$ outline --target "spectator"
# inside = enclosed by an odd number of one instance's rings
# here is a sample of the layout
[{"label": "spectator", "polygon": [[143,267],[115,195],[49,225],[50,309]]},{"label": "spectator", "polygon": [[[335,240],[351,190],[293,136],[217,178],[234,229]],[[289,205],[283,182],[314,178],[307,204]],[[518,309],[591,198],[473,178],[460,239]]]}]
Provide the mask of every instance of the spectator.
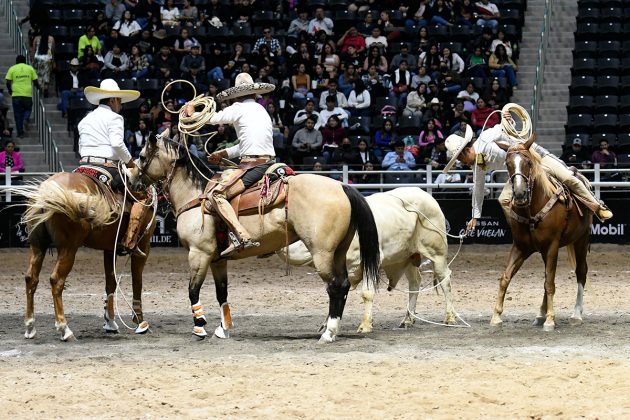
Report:
[{"label": "spectator", "polygon": [[251,64],[256,68],[268,67],[272,73],[276,73],[277,64],[279,64],[279,58],[272,53],[269,48],[266,44],[262,44],[259,49],[257,54],[254,54],[254,60]]},{"label": "spectator", "polygon": [[270,26],[265,26],[263,29],[263,37],[259,38],[256,42],[253,49],[253,53],[258,53],[262,45],[267,45],[267,46],[272,54],[277,57],[281,56],[282,52],[282,48],[280,42],[276,39],[272,37],[272,32]]},{"label": "spectator", "polygon": [[426,147],[429,144],[433,143],[439,139],[444,139],[444,136],[440,128],[440,122],[433,119],[431,119],[426,122],[424,129],[421,132],[418,139],[418,145],[422,148]]},{"label": "spectator", "polygon": [[394,145],[398,140],[397,136],[394,129],[394,125],[391,119],[384,119],[382,128],[376,131],[375,136],[375,145],[374,152],[380,160],[385,153],[393,150]]},{"label": "spectator", "polygon": [[354,83],[354,87],[350,94],[348,101],[348,107],[349,111],[352,116],[358,116],[369,117],[371,114],[370,108],[371,104],[371,97],[369,91],[365,87],[364,82],[360,79],[356,79]]},{"label": "spectator", "polygon": [[381,55],[380,50],[377,45],[369,48],[368,56],[365,59],[363,66],[363,71],[369,70],[369,67],[373,65],[381,73],[386,73],[388,69],[388,64],[387,60],[385,56]]},{"label": "spectator", "polygon": [[346,137],[346,133],[345,128],[341,127],[339,118],[335,115],[331,115],[328,119],[326,124],[322,130],[322,154],[327,164],[331,163],[333,152],[341,145],[342,139]]},{"label": "spectator", "polygon": [[333,48],[330,44],[326,44],[323,46],[323,50],[318,59],[318,63],[324,66],[325,71],[329,73],[329,76],[332,72],[337,70],[340,64],[340,58],[335,52]]},{"label": "spectator", "polygon": [[360,80],[353,64],[348,64],[345,68],[344,72],[339,76],[338,83],[338,89],[341,90],[344,95],[348,97],[353,89],[353,85],[356,80]]},{"label": "spectator", "polygon": [[494,53],[497,46],[502,45],[505,47],[507,55],[512,59],[513,52],[512,45],[510,41],[506,39],[505,31],[502,29],[497,30],[497,38],[493,40],[490,47],[490,52]]},{"label": "spectator", "polygon": [[422,150],[419,160],[424,164],[430,164],[433,170],[441,170],[445,167],[448,162],[447,152],[444,139],[438,138],[434,142],[427,145]]},{"label": "spectator", "polygon": [[311,82],[310,75],[306,74],[306,67],[304,63],[300,63],[298,67],[298,72],[291,77],[291,82],[293,90],[293,98],[296,99],[313,98],[313,94],[310,90],[311,86]]},{"label": "spectator", "polygon": [[130,148],[130,152],[133,158],[136,159],[139,157],[140,152],[146,143],[152,133],[149,127],[149,122],[144,119],[140,119],[137,126],[130,139],[128,137],[128,143]]},{"label": "spectator", "polygon": [[190,29],[185,27],[180,30],[180,35],[175,41],[173,45],[174,49],[175,55],[180,60],[186,56],[186,55],[191,53],[192,47],[196,45],[200,46],[199,41],[193,37],[190,36]]},{"label": "spectator", "polygon": [[378,159],[370,148],[366,139],[360,139],[357,144],[358,152],[358,164],[363,165],[363,169],[367,163],[378,164],[379,160]]},{"label": "spectator", "polygon": [[149,71],[149,59],[147,55],[142,53],[138,45],[137,44],[132,46],[131,51],[129,58],[129,67],[131,76],[133,80],[144,78],[148,75]]},{"label": "spectator", "polygon": [[15,151],[15,142],[12,140],[7,140],[4,145],[4,151],[0,152],[0,173],[6,173],[6,167],[10,167],[12,172],[24,172],[24,166],[22,158],[20,152]]},{"label": "spectator", "polygon": [[320,31],[315,35],[314,54],[314,59],[318,59],[321,54],[322,54],[324,50],[324,46],[328,44],[335,49],[335,43],[331,37],[327,35],[325,31]]},{"label": "spectator", "polygon": [[436,0],[432,7],[431,6],[428,14],[432,16],[430,21],[432,24],[446,26],[453,26],[453,13],[451,9],[448,5],[444,0]]},{"label": "spectator", "polygon": [[[233,46],[233,51],[227,63],[223,68],[224,70],[223,74],[227,75],[229,73],[231,79],[234,79],[239,72],[240,74],[243,64],[247,63],[249,57],[245,52],[243,44],[237,41]],[[212,48],[216,57],[217,48]],[[213,63],[210,61],[210,67],[213,68]],[[209,80],[213,78],[209,76]]]},{"label": "spectator", "polygon": [[79,38],[78,45],[78,58],[81,59],[84,53],[86,46],[91,46],[95,55],[96,55],[100,52],[101,46],[99,39],[95,35],[96,31],[93,25],[91,25],[86,28],[86,33]]},{"label": "spectator", "polygon": [[141,56],[146,54],[148,59],[149,59],[150,64],[153,60],[153,58],[157,51],[156,47],[152,41],[151,37],[151,33],[148,29],[144,29],[141,33],[140,39],[137,44],[140,50]]},{"label": "spectator", "polygon": [[475,4],[478,15],[477,25],[482,26],[488,26],[494,31],[498,26],[500,15],[498,7],[493,3],[488,0],[482,0],[475,3]]},{"label": "spectator", "polygon": [[408,69],[412,72],[416,70],[417,61],[415,56],[409,53],[409,46],[404,42],[401,46],[401,52],[393,57],[389,67],[390,71],[394,71],[396,69],[400,66],[401,61],[406,61],[408,65]]},{"label": "spectator", "polygon": [[438,51],[438,48],[436,44],[432,44],[427,51],[420,54],[418,62],[418,66],[426,67],[428,73],[433,79],[437,79],[438,74],[440,69],[441,57]]},{"label": "spectator", "polygon": [[571,148],[567,150],[562,154],[561,159],[562,160],[569,165],[581,165],[585,161],[589,160],[589,157],[584,147],[583,149],[582,141],[578,136],[572,140]]},{"label": "spectator", "polygon": [[367,13],[365,16],[363,21],[357,24],[357,30],[361,35],[365,37],[369,36],[372,32],[373,28],[377,25],[373,22],[373,16],[371,13]]},{"label": "spectator", "polygon": [[437,97],[433,97],[429,103],[428,108],[424,113],[423,117],[423,121],[425,124],[430,120],[436,120],[441,121],[443,114],[442,107],[440,101]]},{"label": "spectator", "polygon": [[396,141],[394,144],[394,151],[388,152],[383,159],[381,164],[383,168],[390,171],[407,170],[412,170],[416,166],[415,159],[411,152],[405,150],[405,144],[401,141]]},{"label": "spectator", "polygon": [[105,39],[109,33],[109,24],[104,12],[102,11],[96,14],[93,21],[92,25],[96,29],[95,36],[100,39]]},{"label": "spectator", "polygon": [[[5,109],[1,109],[3,110],[0,110],[0,139],[4,141],[11,138],[13,129],[9,126],[5,113]],[[4,103],[1,104],[4,105]]]},{"label": "spectator", "polygon": [[360,0],[356,1],[351,1],[348,6],[348,11],[352,13],[361,13],[365,12],[369,10],[371,5],[374,5],[375,1],[376,0]]},{"label": "spectator", "polygon": [[418,74],[412,76],[411,89],[415,89],[422,83],[423,83],[428,86],[428,84],[431,80],[431,77],[427,74],[427,70],[426,67],[418,67]]},{"label": "spectator", "polygon": [[123,52],[118,44],[114,44],[111,51],[106,54],[104,62],[104,67],[102,71],[102,78],[111,78],[116,80],[123,78],[128,77],[129,65],[129,58],[125,52]]},{"label": "spectator", "polygon": [[403,1],[400,10],[406,13],[405,27],[409,30],[413,28],[414,26],[425,27],[428,23],[424,13],[428,12],[426,5],[426,0],[412,0],[410,1]]},{"label": "spectator", "polygon": [[487,59],[484,55],[480,46],[475,46],[472,54],[468,58],[466,63],[467,73],[468,77],[478,77],[482,78],[486,80],[489,72],[488,67]]},{"label": "spectator", "polygon": [[472,82],[468,82],[465,89],[458,93],[457,98],[463,100],[464,109],[469,112],[473,112],[476,107],[476,103],[479,98],[479,94],[475,90],[474,84]]},{"label": "spectator", "polygon": [[518,82],[516,76],[517,66],[507,54],[505,47],[500,43],[496,48],[494,53],[490,56],[489,63],[489,67],[494,77],[507,77],[508,80],[513,90],[517,90]]},{"label": "spectator", "polygon": [[211,0],[208,4],[205,9],[205,15],[209,20],[215,17],[219,19],[220,22],[224,23],[228,23],[229,12],[224,4],[222,4],[221,0]]},{"label": "spectator", "polygon": [[89,79],[96,79],[99,75],[103,64],[95,54],[92,46],[89,45],[84,48],[84,55],[81,57],[80,62],[81,69],[85,70]]},{"label": "spectator", "polygon": [[357,73],[361,73],[360,72],[364,63],[365,58],[363,53],[361,54],[357,53],[355,46],[350,45],[346,53],[341,55],[341,69],[344,70],[350,65],[354,66]]},{"label": "spectator", "polygon": [[344,137],[341,142],[340,146],[333,151],[330,164],[335,165],[347,165],[351,168],[360,167],[361,163],[361,159],[358,153],[352,146],[352,142],[348,137]]},{"label": "spectator", "polygon": [[380,27],[376,26],[371,30],[371,35],[365,38],[365,42],[366,48],[371,49],[372,44],[373,45],[379,48],[379,51],[386,50],[388,46],[388,42],[386,37],[382,35]]},{"label": "spectator", "polygon": [[115,24],[113,23],[118,22],[121,20],[126,9],[124,2],[116,0],[110,0],[105,7],[105,14],[110,24]]},{"label": "spectator", "polygon": [[30,117],[32,109],[32,87],[33,83],[38,87],[37,75],[34,68],[26,63],[26,57],[19,54],[16,58],[16,64],[9,68],[5,77],[7,89],[8,93],[12,95],[12,102],[17,133],[18,138],[22,138]]},{"label": "spectator", "polygon": [[113,26],[113,29],[116,29],[121,37],[125,40],[125,45],[129,45],[138,41],[142,29],[138,22],[134,20],[131,11],[128,10],[123,13],[123,17]]},{"label": "spectator", "polygon": [[124,51],[125,43],[126,41],[122,38],[117,30],[112,28],[110,31],[110,35],[103,42],[103,47],[101,50],[101,54],[104,55],[113,49],[113,45],[116,44]]},{"label": "spectator", "polygon": [[320,117],[319,113],[315,109],[315,103],[313,99],[307,99],[304,109],[300,110],[295,114],[293,124],[298,127],[302,129],[306,120],[309,116],[313,116],[316,122],[315,129],[317,130],[321,127],[320,121]]},{"label": "spectator", "polygon": [[[207,91],[209,87],[209,83],[205,71],[201,69],[198,63],[192,63],[189,68],[187,72],[183,74],[183,79],[188,81],[193,84],[198,95],[199,94]],[[190,95],[194,94],[191,90]]]},{"label": "spectator", "polygon": [[402,111],[405,107],[407,97],[409,93],[411,82],[411,74],[407,68],[407,63],[405,59],[400,62],[400,67],[393,72],[391,76],[392,80],[392,91],[397,98],[397,108]]},{"label": "spectator", "polygon": [[477,108],[472,112],[471,117],[471,126],[475,131],[478,136],[485,123],[485,129],[493,127],[500,122],[500,117],[498,113],[491,114],[494,110],[490,107],[488,107],[486,101],[482,98],[477,99]]},{"label": "spectator", "polygon": [[331,96],[334,100],[335,106],[339,106],[339,107],[344,109],[348,107],[347,99],[343,93],[337,90],[337,80],[331,78],[328,82],[328,90],[322,93],[320,97],[319,105],[320,109],[325,109],[327,106],[326,102],[328,97]]},{"label": "spectator", "polygon": [[471,119],[471,114],[465,109],[464,104],[464,100],[460,98],[455,101],[455,105],[451,110],[446,113],[446,128],[444,131],[452,134],[453,133],[458,130],[462,122],[470,123]]},{"label": "spectator", "polygon": [[329,117],[334,115],[337,116],[340,121],[342,121],[342,126],[347,127],[347,121],[348,115],[345,110],[338,106],[334,96],[331,95],[326,97],[326,105],[325,109],[321,110],[319,114],[320,116],[320,126],[324,126],[328,121]]},{"label": "spectator", "polygon": [[502,109],[504,105],[508,103],[508,96],[505,88],[501,87],[499,79],[494,78],[491,83],[488,89],[483,96],[487,99],[488,106],[496,110],[498,109]]},{"label": "spectator", "polygon": [[276,107],[274,102],[270,102],[265,107],[270,118],[272,122],[272,126],[274,147],[280,149],[285,149],[285,140],[288,136],[289,132],[288,127],[286,127]]},{"label": "spectator", "polygon": [[145,28],[149,22],[153,17],[161,18],[160,9],[160,5],[154,0],[138,0],[138,4],[134,9],[135,14],[138,21],[142,28]]},{"label": "spectator", "polygon": [[161,47],[160,52],[154,61],[156,72],[156,76],[164,80],[177,76],[176,75],[178,67],[176,58],[171,55],[169,47],[165,45]]},{"label": "spectator", "polygon": [[309,116],[306,120],[305,127],[297,131],[293,139],[293,153],[294,161],[298,164],[302,164],[304,157],[309,157],[318,156],[321,150],[322,142],[322,133],[314,128],[316,123],[315,116]]},{"label": "spectator", "polygon": [[41,31],[39,35],[34,38],[31,50],[31,55],[34,68],[35,68],[40,86],[43,91],[44,97],[48,97],[48,90],[50,82],[50,77],[54,66],[55,40],[52,36],[48,34],[48,30],[46,26]]},{"label": "spectator", "polygon": [[198,21],[199,15],[197,7],[194,4],[193,0],[184,0],[182,9],[180,12],[180,17],[179,19],[181,24],[189,27],[193,27],[196,23]]},{"label": "spectator", "polygon": [[613,166],[617,166],[617,158],[614,152],[609,150],[609,145],[607,139],[601,139],[599,142],[599,150],[595,150],[592,154],[591,160],[593,164],[600,164],[601,168],[608,168]]},{"label": "spectator", "polygon": [[201,45],[197,43],[191,46],[190,53],[183,57],[180,66],[180,70],[183,74],[190,73],[191,68],[194,66],[201,72],[205,75],[206,69],[206,65],[205,58],[201,54]]},{"label": "spectator", "polygon": [[70,98],[75,97],[84,97],[83,91],[89,82],[86,71],[81,71],[79,61],[74,57],[70,62],[70,69],[60,73],[58,77],[59,88],[61,93],[60,108],[62,112],[62,117],[66,117],[68,110]]},{"label": "spectator", "polygon": [[426,107],[427,103],[427,85],[424,83],[420,83],[415,90],[412,90],[407,97],[406,106],[403,112],[403,116],[415,116],[421,118]]},{"label": "spectator", "polygon": [[475,23],[475,18],[476,10],[474,5],[471,0],[461,0],[454,3],[454,16],[456,25],[469,26],[473,26]]},{"label": "spectator", "polygon": [[312,55],[308,46],[307,42],[301,42],[298,47],[298,49],[290,58],[291,65],[293,69],[297,70],[300,64],[305,64],[305,72],[307,73],[311,71],[316,63],[315,59]]},{"label": "spectator", "polygon": [[483,27],[481,35],[473,41],[471,46],[470,46],[469,50],[474,51],[475,48],[478,47],[481,49],[482,53],[485,57],[487,61],[491,54],[490,50],[493,38],[493,30],[489,27]]},{"label": "spectator", "polygon": [[165,0],[165,6],[161,7],[160,12],[161,20],[163,25],[172,27],[179,26],[179,20],[180,14],[179,10],[175,5],[173,0]]},{"label": "spectator", "polygon": [[[312,87],[315,87],[311,89],[315,95],[322,94],[327,91],[329,87],[330,79],[328,75],[325,71],[323,66],[317,63],[314,68],[315,72],[312,78]],[[320,103],[317,105],[321,105],[321,95],[320,98]]]},{"label": "spectator", "polygon": [[422,26],[418,31],[418,40],[415,42],[418,46],[418,52],[424,52],[428,51],[430,47],[434,42],[429,36],[428,28],[426,26]]},{"label": "spectator", "polygon": [[325,17],[324,8],[319,5],[315,10],[315,16],[310,22],[308,28],[308,33],[312,35],[316,34],[320,31],[324,31],[328,36],[333,34],[334,25],[333,21],[329,17]]},{"label": "spectator", "polygon": [[362,53],[366,48],[365,38],[360,34],[358,32],[356,27],[351,26],[337,42],[337,47],[341,48],[341,53],[347,53],[350,46],[353,46],[355,50],[358,54]]},{"label": "spectator", "polygon": [[465,68],[465,64],[462,58],[458,54],[451,51],[450,47],[447,46],[442,49],[442,53],[440,57],[440,62],[441,66],[445,66],[448,70],[459,74],[463,73]]},{"label": "spectator", "polygon": [[297,38],[301,32],[308,32],[309,28],[308,10],[301,8],[298,11],[298,16],[290,22],[289,29],[288,27],[287,34],[288,36]]}]

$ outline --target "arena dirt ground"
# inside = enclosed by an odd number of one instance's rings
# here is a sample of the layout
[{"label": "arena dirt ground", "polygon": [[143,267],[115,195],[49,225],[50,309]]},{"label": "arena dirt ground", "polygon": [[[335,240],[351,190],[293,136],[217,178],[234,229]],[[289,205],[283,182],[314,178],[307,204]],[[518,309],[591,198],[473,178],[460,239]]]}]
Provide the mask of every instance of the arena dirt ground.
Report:
[{"label": "arena dirt ground", "polygon": [[[23,338],[24,274],[27,262],[27,250],[0,250],[3,270],[0,276],[0,417],[7,418],[97,417],[102,418],[188,417],[219,418],[623,418],[630,416],[630,383],[629,248],[593,244],[583,326],[568,325],[576,294],[575,278],[563,257],[558,271],[556,300],[557,330],[549,334],[531,325],[543,295],[543,273],[540,258],[532,257],[513,281],[506,301],[503,329],[495,331],[489,325],[500,273],[505,265],[509,246],[465,246],[452,266],[456,309],[472,328],[449,328],[421,323],[408,330],[396,329],[406,309],[406,295],[381,289],[375,298],[375,332],[364,336],[355,332],[364,311],[358,290],[350,293],[338,342],[319,346],[317,331],[327,312],[327,297],[323,283],[309,268],[296,268],[288,278],[279,258],[231,263],[230,301],[236,326],[229,341],[210,337],[201,343],[191,341],[192,321],[187,294],[187,259],[183,249],[154,249],[145,273],[144,311],[153,332],[139,337],[121,326],[120,335],[102,333],[103,284],[100,252],[81,250],[64,295],[68,321],[78,339],[75,343],[61,343],[54,328],[50,286],[46,280],[52,264],[49,256],[36,298],[38,338],[29,342]],[[431,292],[419,296],[419,315],[439,322],[444,316],[443,297]],[[212,280],[201,290],[212,331],[219,321]],[[123,278],[123,290],[130,292],[129,278]]]}]

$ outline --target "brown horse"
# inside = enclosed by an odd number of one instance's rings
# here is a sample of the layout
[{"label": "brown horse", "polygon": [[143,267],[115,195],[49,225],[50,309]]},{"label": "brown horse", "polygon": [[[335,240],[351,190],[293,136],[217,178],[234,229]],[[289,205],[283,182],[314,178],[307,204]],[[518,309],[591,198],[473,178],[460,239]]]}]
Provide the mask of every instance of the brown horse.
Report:
[{"label": "brown horse", "polygon": [[585,206],[581,206],[562,188],[561,184],[552,182],[541,165],[540,155],[530,149],[534,139],[534,135],[526,142],[508,146],[498,143],[501,148],[507,151],[506,163],[512,188],[513,195],[509,214],[506,214],[511,226],[513,241],[508,263],[499,283],[499,291],[490,325],[502,326],[501,317],[505,295],[510,282],[525,260],[534,252],[540,252],[545,265],[545,291],[539,314],[534,322],[536,326],[543,325],[544,331],[553,331],[555,327],[555,315],[553,301],[555,290],[555,277],[559,248],[566,246],[568,250],[570,259],[574,266],[578,284],[578,290],[574,312],[571,318],[571,323],[582,323],[583,297],[587,273],[587,254],[593,213]]},{"label": "brown horse", "polygon": [[[238,259],[269,254],[301,239],[313,257],[313,262],[319,275],[328,286],[329,306],[327,326],[319,341],[329,343],[336,339],[350,286],[346,264],[346,255],[356,231],[359,239],[360,269],[372,287],[376,286],[380,258],[379,239],[373,215],[365,199],[357,190],[325,177],[308,174],[287,177],[286,182],[287,199],[282,203],[268,207],[263,218],[258,213],[239,216],[241,222],[261,246],[243,250],[232,258]],[[225,339],[231,327],[231,317],[227,301],[228,289],[227,260],[220,257],[220,230],[223,223],[217,223],[217,216],[200,209],[199,202],[211,173],[200,160],[186,153],[186,148],[170,139],[160,136],[150,138],[142,150],[138,161],[139,179],[153,183],[162,179],[177,218],[177,232],[182,245],[189,250],[190,279],[188,292],[193,314],[193,337],[203,339],[207,334],[205,330],[206,320],[200,298],[200,290],[210,267],[214,278],[217,298],[221,310],[221,322],[214,334]],[[197,202],[196,206],[188,205]]]},{"label": "brown horse", "polygon": [[[56,247],[58,252],[57,260],[50,278],[55,312],[55,325],[63,341],[74,340],[74,335],[68,326],[64,313],[62,295],[66,279],[72,269],[78,249],[83,246],[103,251],[106,282],[105,331],[117,333],[118,327],[114,321],[114,294],[116,287],[116,280],[114,274],[114,250],[119,224],[119,209],[108,200],[101,192],[95,181],[82,173],[57,173],[37,186],[30,186],[19,192],[28,198],[27,207],[23,219],[26,223],[29,234],[30,252],[29,267],[25,277],[27,302],[25,317],[26,339],[34,338],[36,333],[34,322],[34,295],[39,281],[39,277],[46,251],[52,247]],[[142,225],[146,232],[137,245],[147,256],[131,256],[134,320],[138,324],[137,333],[147,332],[148,324],[143,318],[141,301],[142,287],[142,273],[149,253],[151,233],[155,227],[155,221],[149,211]],[[122,218],[120,233],[124,233],[129,218],[126,211]]]}]

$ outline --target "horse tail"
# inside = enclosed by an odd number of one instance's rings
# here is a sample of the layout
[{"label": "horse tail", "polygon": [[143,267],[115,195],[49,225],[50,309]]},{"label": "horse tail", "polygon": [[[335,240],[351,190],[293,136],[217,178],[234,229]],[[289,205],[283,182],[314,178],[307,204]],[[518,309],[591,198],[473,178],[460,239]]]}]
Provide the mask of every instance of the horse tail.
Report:
[{"label": "horse tail", "polygon": [[56,214],[63,214],[74,222],[88,221],[93,228],[110,224],[119,217],[117,210],[112,208],[105,198],[98,195],[67,189],[54,181],[48,180],[39,185],[28,185],[19,192],[27,198],[27,209],[22,217],[22,221],[26,223],[29,234]]},{"label": "horse tail", "polygon": [[343,189],[350,202],[351,208],[351,216],[350,227],[358,232],[361,264],[366,281],[376,289],[380,262],[380,251],[378,233],[373,214],[365,198],[355,189],[346,185],[342,185]]},{"label": "horse tail", "polygon": [[567,250],[567,251],[569,263],[573,271],[575,271],[577,266],[574,244],[570,244],[566,246]]}]

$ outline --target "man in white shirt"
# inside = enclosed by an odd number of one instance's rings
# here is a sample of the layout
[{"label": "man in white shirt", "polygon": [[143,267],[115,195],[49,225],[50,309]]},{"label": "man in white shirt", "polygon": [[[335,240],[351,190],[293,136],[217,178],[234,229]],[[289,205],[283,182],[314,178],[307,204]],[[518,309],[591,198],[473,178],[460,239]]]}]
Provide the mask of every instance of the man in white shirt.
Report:
[{"label": "man in white shirt", "polygon": [[[228,200],[238,195],[257,182],[264,176],[266,170],[275,163],[275,151],[273,145],[273,127],[271,119],[264,107],[255,101],[256,95],[272,92],[276,86],[266,83],[255,83],[248,73],[239,73],[235,80],[235,86],[225,90],[217,95],[218,100],[234,100],[233,104],[213,115],[208,124],[232,124],[240,141],[237,145],[215,152],[208,156],[208,162],[217,165],[224,159],[240,157],[239,169],[228,169],[224,170],[218,183],[210,190],[208,198],[210,203],[230,229],[230,245],[221,253],[221,257],[229,257],[243,249],[259,246],[259,243],[252,241],[251,235],[239,221],[238,217]],[[194,115],[194,108],[189,105],[186,110],[188,115]]]},{"label": "man in white shirt", "polygon": [[298,17],[292,20],[287,31],[287,36],[297,38],[302,31],[308,32],[309,26],[308,11],[304,9],[298,9]]},{"label": "man in white shirt", "polygon": [[337,79],[330,79],[328,86],[328,91],[322,92],[319,102],[319,109],[326,109],[326,102],[328,97],[330,96],[335,97],[336,105],[344,109],[348,107],[347,99],[345,95],[337,90],[338,84]]},{"label": "man in white shirt", "polygon": [[305,105],[305,109],[297,111],[294,117],[294,125],[303,127],[306,121],[309,116],[314,116],[316,121],[315,128],[318,131],[321,126],[319,119],[319,113],[315,109],[315,103],[313,99],[308,99]]},{"label": "man in white shirt", "polygon": [[[112,187],[116,189],[123,185],[117,166],[118,162],[123,162],[127,168],[132,169],[137,168],[124,141],[124,121],[120,113],[122,109],[122,103],[130,102],[140,97],[140,92],[135,90],[121,90],[114,79],[104,79],[101,83],[99,88],[91,86],[85,88],[84,93],[88,102],[99,106],[87,115],[78,123],[80,163],[101,166],[113,175]],[[135,202],[131,209],[129,222],[125,236],[122,243],[123,252],[130,253],[141,256],[146,256],[137,246],[141,231],[140,227],[148,208],[142,203]]]},{"label": "man in white shirt", "polygon": [[366,48],[369,49],[373,44],[378,46],[382,51],[388,47],[388,42],[386,37],[381,34],[381,29],[377,26],[372,29],[372,34],[365,39]]},{"label": "man in white shirt", "polygon": [[328,35],[333,35],[334,23],[330,18],[325,17],[324,11],[323,7],[320,6],[315,9],[315,18],[310,21],[308,28],[308,33],[311,35],[315,35],[318,31],[322,30]]},{"label": "man in white shirt", "polygon": [[326,108],[319,112],[319,126],[325,126],[328,120],[331,116],[336,115],[341,122],[343,127],[347,127],[348,113],[343,109],[337,106],[336,105],[335,99],[332,95],[326,98]]},{"label": "man in white shirt", "polygon": [[480,26],[489,26],[495,31],[499,24],[498,20],[500,16],[499,8],[488,0],[482,0],[475,3],[475,7],[478,13],[478,19],[476,23]]}]

